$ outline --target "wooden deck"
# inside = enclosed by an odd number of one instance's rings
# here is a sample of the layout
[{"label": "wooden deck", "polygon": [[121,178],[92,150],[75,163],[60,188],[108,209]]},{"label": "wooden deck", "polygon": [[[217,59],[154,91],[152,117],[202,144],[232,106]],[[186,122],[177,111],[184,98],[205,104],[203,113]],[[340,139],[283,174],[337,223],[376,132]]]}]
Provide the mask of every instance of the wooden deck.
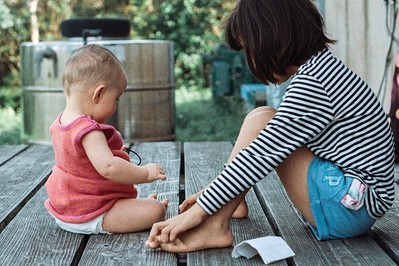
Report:
[{"label": "wooden deck", "polygon": [[[46,194],[43,186],[54,164],[54,158],[51,146],[31,145],[0,146],[0,265],[154,265],[263,265],[259,255],[251,259],[240,258],[234,259],[231,255],[233,247],[222,249],[215,249],[185,254],[174,254],[158,250],[148,250],[144,244],[149,232],[125,234],[87,236],[69,233],[58,228],[43,206]],[[255,186],[247,195],[250,211],[248,219],[231,220],[236,244],[244,240],[270,235],[280,235],[297,255],[286,260],[275,263],[275,265],[399,265],[399,187],[396,191],[396,202],[391,211],[378,221],[370,235],[351,239],[317,242],[295,209],[290,203],[274,172]],[[169,142],[136,143],[132,148],[141,155],[144,163],[152,161],[162,164],[168,175],[168,181],[138,186],[142,197],[156,191],[161,199],[167,197],[170,201],[167,216],[177,215],[179,201],[201,189],[220,172],[232,148],[231,142],[192,142],[187,143]],[[399,166],[395,185],[398,187]]]}]

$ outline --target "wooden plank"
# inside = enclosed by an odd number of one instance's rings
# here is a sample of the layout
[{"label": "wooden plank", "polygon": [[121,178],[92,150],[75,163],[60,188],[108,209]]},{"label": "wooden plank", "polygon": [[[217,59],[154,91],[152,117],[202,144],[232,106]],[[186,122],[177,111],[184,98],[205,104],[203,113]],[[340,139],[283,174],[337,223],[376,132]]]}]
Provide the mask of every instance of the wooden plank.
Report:
[{"label": "wooden plank", "polygon": [[373,233],[372,235],[377,242],[399,266],[399,185],[396,183],[395,191],[396,193],[395,198],[395,202],[391,209],[379,220],[376,223],[373,228]]},{"label": "wooden plank", "polygon": [[4,164],[7,161],[11,159],[17,154],[27,148],[29,146],[25,145],[21,144],[22,145],[4,145],[0,146],[0,166]]},{"label": "wooden plank", "polygon": [[[148,239],[149,231],[139,232],[140,233],[105,235],[94,235],[90,237],[82,257],[79,262],[79,265],[146,265],[177,265],[177,258],[175,254],[170,253],[159,250],[151,250],[145,247],[145,241]],[[179,194],[180,162],[181,144],[173,142],[153,142],[151,143],[139,143],[133,146],[133,150],[141,156],[143,161],[142,165],[151,162],[156,162],[161,164],[165,170],[168,178],[167,181],[158,181],[148,184],[138,185],[140,197],[145,197],[152,193],[157,193],[159,199],[169,198],[170,201],[167,212],[167,218],[178,214]]]},{"label": "wooden plank", "polygon": [[288,198],[283,187],[276,174],[273,172],[267,177],[258,183],[255,188],[261,200],[272,216],[279,232],[296,254],[293,258],[293,264],[298,265],[395,265],[395,263],[379,246],[370,236],[365,236],[343,240],[317,241],[301,217]]},{"label": "wooden plank", "polygon": [[67,232],[58,227],[43,205],[47,195],[45,189],[41,188],[38,192],[27,204],[0,234],[0,264],[9,266],[38,265],[72,265],[74,258],[84,244],[84,236]]},{"label": "wooden plank", "polygon": [[[36,146],[31,146],[22,152],[17,154],[0,166],[0,221],[0,233],[4,228],[9,223],[25,204],[44,183],[49,174],[50,173],[54,163],[54,156],[51,146],[46,146],[34,145]],[[16,151],[25,148],[21,146],[17,146],[13,151],[18,152]],[[13,153],[7,152],[9,155]]]},{"label": "wooden plank", "polygon": [[[231,142],[192,142],[184,144],[185,170],[185,190],[186,196],[192,195],[202,189],[222,171],[224,163],[226,163],[232,148]],[[231,224],[234,237],[234,245],[249,239],[270,235],[274,235],[265,215],[261,210],[262,209],[253,191],[254,190],[250,190],[246,197],[249,208],[249,217],[245,219],[232,219]],[[212,249],[189,253],[187,255],[187,265],[247,265],[262,265],[264,264],[260,256],[256,256],[248,260],[242,257],[235,259],[231,256],[233,247],[219,249]],[[285,261],[274,263],[274,265],[286,265]]]}]

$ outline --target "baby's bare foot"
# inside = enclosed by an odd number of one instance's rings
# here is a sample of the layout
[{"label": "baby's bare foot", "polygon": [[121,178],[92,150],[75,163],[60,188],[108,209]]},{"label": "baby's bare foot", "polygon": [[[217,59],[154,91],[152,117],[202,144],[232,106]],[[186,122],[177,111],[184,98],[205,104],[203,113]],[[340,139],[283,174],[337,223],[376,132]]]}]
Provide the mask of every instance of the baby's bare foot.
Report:
[{"label": "baby's bare foot", "polygon": [[169,199],[165,199],[159,202],[161,202],[164,206],[166,210],[167,208],[169,203]]},{"label": "baby's bare foot", "polygon": [[157,194],[150,194],[148,197],[148,198],[153,199],[157,199]]},{"label": "baby's bare foot", "polygon": [[[165,207],[166,210],[167,208],[169,203],[169,199],[164,199],[159,202]],[[147,197],[150,199],[155,199],[156,201],[157,197],[157,194],[152,194]]]}]

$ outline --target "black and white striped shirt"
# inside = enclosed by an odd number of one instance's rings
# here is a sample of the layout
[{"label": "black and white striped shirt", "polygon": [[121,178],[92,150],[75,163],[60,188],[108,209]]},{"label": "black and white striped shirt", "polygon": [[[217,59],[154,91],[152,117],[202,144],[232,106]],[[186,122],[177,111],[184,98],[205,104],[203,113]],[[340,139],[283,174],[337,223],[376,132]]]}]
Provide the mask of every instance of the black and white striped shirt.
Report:
[{"label": "black and white striped shirt", "polygon": [[275,116],[260,133],[248,148],[242,150],[226,168],[198,198],[197,202],[210,216],[230,200],[266,176],[296,149],[305,145],[318,157],[332,162],[338,166],[347,176],[359,179],[368,187],[365,205],[371,217],[376,218],[381,217],[394,202],[394,150],[392,134],[387,117],[376,96],[365,82],[338,59],[333,56],[329,49],[325,49],[302,65],[294,76],[285,94],[282,102]]}]

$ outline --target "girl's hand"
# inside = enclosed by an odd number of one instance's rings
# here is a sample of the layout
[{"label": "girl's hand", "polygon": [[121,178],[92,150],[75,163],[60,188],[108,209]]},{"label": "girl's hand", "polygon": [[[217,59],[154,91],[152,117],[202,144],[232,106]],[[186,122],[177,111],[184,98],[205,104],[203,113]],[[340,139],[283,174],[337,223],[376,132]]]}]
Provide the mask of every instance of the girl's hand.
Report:
[{"label": "girl's hand", "polygon": [[147,169],[148,173],[147,181],[150,182],[152,182],[158,180],[166,180],[167,176],[166,178],[165,172],[162,167],[158,164],[153,163],[149,163],[144,166]]},{"label": "girl's hand", "polygon": [[182,213],[189,209],[196,203],[197,199],[200,195],[202,191],[198,192],[197,193],[190,196],[186,199],[185,199],[181,205],[179,205],[179,212]]}]

